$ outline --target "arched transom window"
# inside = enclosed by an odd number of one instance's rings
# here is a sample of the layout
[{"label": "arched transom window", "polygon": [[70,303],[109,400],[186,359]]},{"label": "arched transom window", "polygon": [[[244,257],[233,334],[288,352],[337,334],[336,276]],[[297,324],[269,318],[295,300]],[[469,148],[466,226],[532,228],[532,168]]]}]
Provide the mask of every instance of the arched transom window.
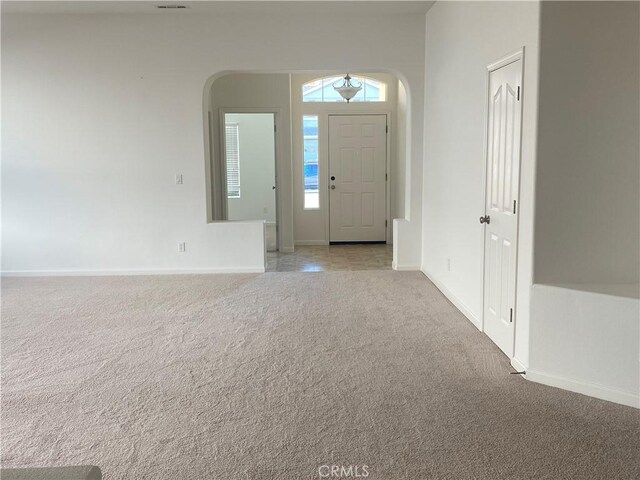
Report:
[{"label": "arched transom window", "polygon": [[[338,86],[342,85],[343,77],[339,76],[332,76],[314,80],[304,84],[302,88],[302,94],[303,102],[343,102],[345,101],[338,92],[335,91],[334,84]],[[354,75],[352,78],[354,83],[362,84],[362,88],[351,100],[351,102],[382,102],[386,100],[386,83],[365,77]]]}]

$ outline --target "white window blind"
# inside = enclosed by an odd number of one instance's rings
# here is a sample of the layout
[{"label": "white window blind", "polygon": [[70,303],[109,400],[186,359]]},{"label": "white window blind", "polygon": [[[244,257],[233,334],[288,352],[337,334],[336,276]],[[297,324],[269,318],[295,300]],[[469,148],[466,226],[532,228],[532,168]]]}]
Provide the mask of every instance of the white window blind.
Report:
[{"label": "white window blind", "polygon": [[225,139],[226,157],[227,192],[227,198],[240,198],[240,169],[239,146],[239,131],[238,124],[230,123],[225,124],[226,135]]}]

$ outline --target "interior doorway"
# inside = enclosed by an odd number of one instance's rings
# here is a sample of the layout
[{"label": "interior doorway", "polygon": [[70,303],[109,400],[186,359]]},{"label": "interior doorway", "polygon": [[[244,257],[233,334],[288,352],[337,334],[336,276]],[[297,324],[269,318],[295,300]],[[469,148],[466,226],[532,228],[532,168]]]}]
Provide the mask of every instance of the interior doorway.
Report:
[{"label": "interior doorway", "polygon": [[479,220],[485,225],[484,246],[484,291],[483,330],[509,358],[513,358],[516,320],[516,287],[517,265],[519,186],[520,173],[522,100],[522,52],[520,51],[489,66],[487,133],[485,213]]},{"label": "interior doorway", "polygon": [[226,220],[234,221],[263,219],[265,223],[265,235],[267,251],[278,251],[277,225],[278,225],[276,160],[275,121],[275,113],[234,113],[221,111],[221,135],[224,161],[222,163],[225,193],[224,197]]},{"label": "interior doorway", "polygon": [[386,243],[387,214],[386,210],[387,200],[387,115],[329,115],[329,236],[331,244],[350,243]]}]

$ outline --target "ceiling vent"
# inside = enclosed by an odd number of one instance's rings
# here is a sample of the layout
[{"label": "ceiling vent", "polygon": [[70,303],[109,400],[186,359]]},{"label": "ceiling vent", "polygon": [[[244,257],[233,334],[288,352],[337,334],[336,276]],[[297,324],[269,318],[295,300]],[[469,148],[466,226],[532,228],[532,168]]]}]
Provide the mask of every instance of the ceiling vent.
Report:
[{"label": "ceiling vent", "polygon": [[189,7],[185,5],[157,5],[156,8],[161,9],[186,9]]}]

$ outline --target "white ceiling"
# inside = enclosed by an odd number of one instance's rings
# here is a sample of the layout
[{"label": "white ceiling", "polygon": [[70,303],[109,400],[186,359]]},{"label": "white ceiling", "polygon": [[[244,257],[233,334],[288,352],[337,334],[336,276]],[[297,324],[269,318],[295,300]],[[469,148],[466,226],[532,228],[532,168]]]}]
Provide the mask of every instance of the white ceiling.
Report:
[{"label": "white ceiling", "polygon": [[[2,0],[2,14],[15,13],[79,13],[83,14],[134,13],[154,13],[168,15],[179,15],[199,13],[273,13],[277,11],[299,13],[323,13],[342,14],[357,13],[361,15],[365,12],[373,14],[414,14],[425,13],[436,2],[432,1],[376,0],[357,0],[349,1],[327,0],[283,0],[279,1],[263,0],[228,0],[224,1],[198,0],[168,0],[146,1],[127,0],[115,1],[102,0],[94,1],[73,0],[67,1],[45,0],[36,1],[20,0]],[[156,5],[187,5],[189,9],[156,9]],[[366,9],[362,8],[366,2]]]}]

